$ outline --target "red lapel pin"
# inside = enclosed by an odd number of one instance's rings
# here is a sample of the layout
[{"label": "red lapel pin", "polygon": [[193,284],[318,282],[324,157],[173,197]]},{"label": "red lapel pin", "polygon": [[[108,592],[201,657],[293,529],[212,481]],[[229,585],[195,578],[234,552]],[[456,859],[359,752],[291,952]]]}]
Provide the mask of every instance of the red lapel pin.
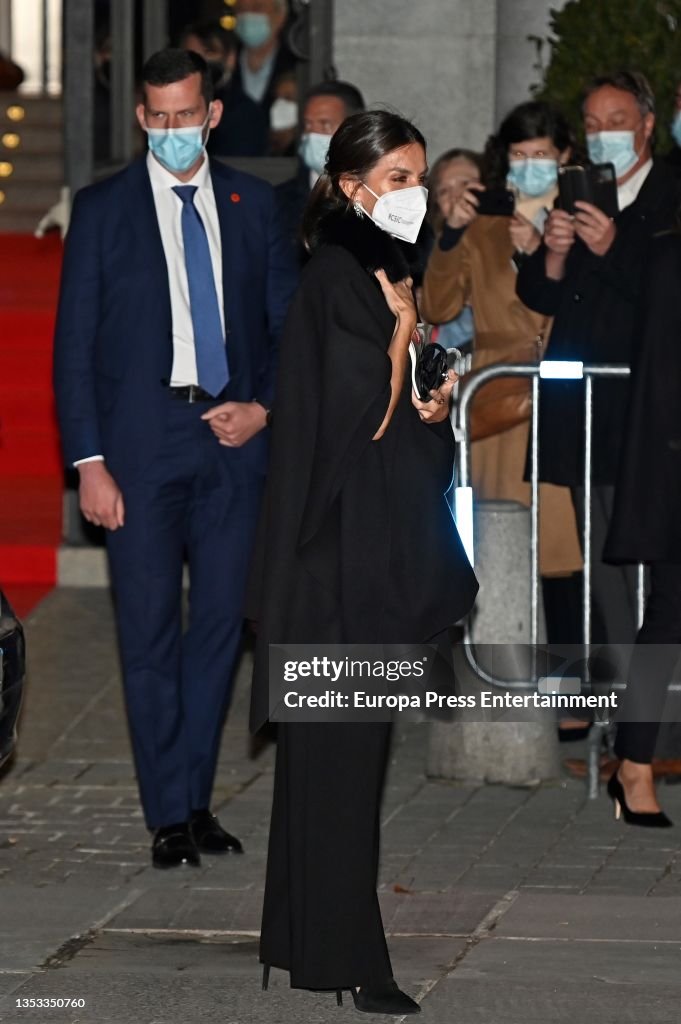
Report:
[{"label": "red lapel pin", "polygon": [[241,197],[239,193],[233,192],[230,197],[230,198],[233,203],[238,203],[241,201]]}]

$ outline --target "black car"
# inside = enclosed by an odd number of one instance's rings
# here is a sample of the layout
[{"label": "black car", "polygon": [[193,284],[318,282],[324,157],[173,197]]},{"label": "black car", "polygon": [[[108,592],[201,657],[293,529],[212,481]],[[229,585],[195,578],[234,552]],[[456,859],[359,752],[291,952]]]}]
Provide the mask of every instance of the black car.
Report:
[{"label": "black car", "polygon": [[16,725],[20,710],[25,676],[25,646],[23,629],[4,593],[0,589],[0,767],[7,762],[13,752],[16,740]]}]

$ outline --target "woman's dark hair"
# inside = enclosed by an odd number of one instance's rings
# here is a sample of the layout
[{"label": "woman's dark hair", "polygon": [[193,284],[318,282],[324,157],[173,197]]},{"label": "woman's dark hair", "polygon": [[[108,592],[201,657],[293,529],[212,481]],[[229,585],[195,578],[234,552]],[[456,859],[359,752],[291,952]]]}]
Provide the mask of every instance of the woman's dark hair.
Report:
[{"label": "woman's dark hair", "polygon": [[345,194],[340,185],[341,176],[348,175],[357,179],[358,185],[381,159],[390,152],[416,142],[425,149],[426,144],[423,135],[413,124],[398,114],[382,110],[360,112],[350,116],[344,121],[331,138],[324,171],[312,191],[303,217],[302,228],[302,241],[309,251],[317,244],[317,226],[321,218],[334,210],[347,211],[352,209],[352,202]]},{"label": "woman's dark hair", "polygon": [[548,137],[559,151],[574,147],[574,138],[568,122],[559,110],[550,104],[542,101],[530,101],[515,107],[503,120],[497,133],[490,136],[486,144],[483,159],[483,181],[489,187],[499,187],[504,185],[509,170],[508,149],[512,145],[538,138]]},{"label": "woman's dark hair", "polygon": [[482,176],[482,154],[463,148],[456,147],[448,150],[439,156],[429,171],[427,186],[429,191],[427,219],[437,234],[441,231],[443,219],[438,206],[436,195],[438,181],[441,171],[451,162],[458,160],[464,160],[475,166]]}]

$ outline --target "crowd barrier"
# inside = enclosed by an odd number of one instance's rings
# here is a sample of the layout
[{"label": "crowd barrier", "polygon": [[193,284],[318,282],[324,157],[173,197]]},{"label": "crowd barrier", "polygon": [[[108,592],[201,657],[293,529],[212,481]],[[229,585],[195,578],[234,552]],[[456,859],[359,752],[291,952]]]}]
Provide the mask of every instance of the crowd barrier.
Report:
[{"label": "crowd barrier", "polygon": [[[630,377],[629,366],[543,360],[538,364],[494,364],[468,374],[457,386],[452,415],[457,451],[454,499],[454,513],[460,535],[470,560],[474,564],[474,499],[471,478],[470,409],[475,395],[482,386],[500,377],[525,377],[531,380],[532,406],[530,429],[531,550],[530,555],[530,639],[531,665],[529,679],[506,680],[495,677],[479,663],[471,633],[471,616],[464,622],[464,650],[469,665],[482,682],[490,686],[511,690],[536,690],[541,683],[550,690],[551,680],[540,679],[537,662],[538,625],[540,604],[539,585],[539,436],[540,385],[541,379],[584,381],[584,527],[582,539],[583,560],[582,645],[584,673],[580,682],[589,687],[589,660],[592,644],[592,611],[591,572],[593,560],[591,526],[593,411],[594,407],[593,382],[597,379]],[[600,755],[604,738],[611,739],[611,722],[608,716],[597,714],[589,734],[587,783],[589,798],[598,796]],[[639,627],[643,619],[645,596],[645,566],[638,565],[637,601]],[[626,682],[618,680],[612,688],[623,689]],[[671,684],[670,690],[680,692],[680,684]]]}]

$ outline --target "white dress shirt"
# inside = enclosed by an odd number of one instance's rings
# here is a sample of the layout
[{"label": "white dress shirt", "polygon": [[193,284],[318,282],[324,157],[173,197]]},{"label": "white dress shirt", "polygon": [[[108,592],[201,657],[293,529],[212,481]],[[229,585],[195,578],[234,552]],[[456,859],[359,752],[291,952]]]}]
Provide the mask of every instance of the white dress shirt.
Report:
[{"label": "white dress shirt", "polygon": [[193,202],[203,222],[207,235],[220,314],[222,330],[224,335],[224,318],[221,243],[217,209],[208,162],[206,158],[192,179],[181,183],[148,152],[147,163],[167,267],[171,304],[173,343],[173,362],[171,380],[172,386],[197,385],[198,381],[195,350],[181,222],[183,202],[172,190],[177,185],[190,185],[198,187]]},{"label": "white dress shirt", "polygon": [[[194,204],[202,219],[207,235],[223,333],[224,337],[224,315],[221,242],[217,209],[207,157],[190,181],[182,182],[164,168],[149,151],[147,155],[147,164],[167,268],[171,304],[173,355],[171,386],[198,385],[198,378],[181,221],[183,202],[172,190],[176,185],[192,185],[198,187],[194,197]],[[103,461],[103,456],[99,454],[76,461],[74,466],[93,461]]]},{"label": "white dress shirt", "polygon": [[618,186],[617,190],[619,211],[623,210],[635,201],[641,188],[651,169],[653,164],[652,159],[649,159],[634,175],[623,184]]}]

